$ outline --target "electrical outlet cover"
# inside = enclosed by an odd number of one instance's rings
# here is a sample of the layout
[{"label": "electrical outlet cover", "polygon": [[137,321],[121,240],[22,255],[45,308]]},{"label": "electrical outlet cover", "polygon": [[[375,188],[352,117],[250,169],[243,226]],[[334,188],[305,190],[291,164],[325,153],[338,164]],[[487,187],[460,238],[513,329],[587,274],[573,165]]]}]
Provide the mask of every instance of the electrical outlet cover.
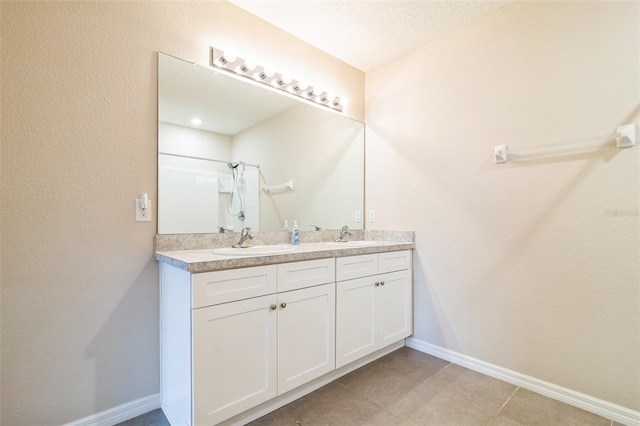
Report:
[{"label": "electrical outlet cover", "polygon": [[136,199],[135,202],[135,220],[138,221],[151,221],[152,211],[152,205],[151,200],[147,200],[147,205],[148,205],[147,209],[144,209],[144,210],[140,208],[140,199]]}]

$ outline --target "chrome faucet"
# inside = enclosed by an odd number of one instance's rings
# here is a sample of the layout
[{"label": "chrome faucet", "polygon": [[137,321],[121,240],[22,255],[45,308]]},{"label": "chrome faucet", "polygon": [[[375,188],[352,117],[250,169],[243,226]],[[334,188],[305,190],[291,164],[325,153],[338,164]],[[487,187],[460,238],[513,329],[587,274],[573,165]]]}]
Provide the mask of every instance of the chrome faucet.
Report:
[{"label": "chrome faucet", "polygon": [[254,238],[251,234],[251,228],[247,227],[246,227],[242,229],[240,239],[236,244],[231,247],[236,248],[246,248],[254,246],[251,242],[247,242],[247,240],[251,240]]},{"label": "chrome faucet", "polygon": [[337,242],[346,242],[346,239],[347,235],[351,235],[352,234],[349,230],[348,226],[344,225],[346,226],[343,226],[340,232],[340,236],[334,241]]}]

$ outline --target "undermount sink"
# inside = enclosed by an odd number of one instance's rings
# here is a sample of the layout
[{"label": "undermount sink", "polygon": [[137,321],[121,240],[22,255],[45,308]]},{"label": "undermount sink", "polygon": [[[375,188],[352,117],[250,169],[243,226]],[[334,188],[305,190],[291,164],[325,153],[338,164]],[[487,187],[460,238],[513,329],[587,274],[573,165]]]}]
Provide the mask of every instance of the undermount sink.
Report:
[{"label": "undermount sink", "polygon": [[378,241],[346,241],[342,242],[327,242],[326,244],[335,246],[348,247],[365,247],[372,246],[381,245],[382,243]]},{"label": "undermount sink", "polygon": [[255,246],[244,248],[235,248],[231,247],[214,249],[213,253],[218,255],[237,256],[245,256],[266,255],[288,253],[294,251],[294,247],[281,245],[263,245],[261,246]]}]

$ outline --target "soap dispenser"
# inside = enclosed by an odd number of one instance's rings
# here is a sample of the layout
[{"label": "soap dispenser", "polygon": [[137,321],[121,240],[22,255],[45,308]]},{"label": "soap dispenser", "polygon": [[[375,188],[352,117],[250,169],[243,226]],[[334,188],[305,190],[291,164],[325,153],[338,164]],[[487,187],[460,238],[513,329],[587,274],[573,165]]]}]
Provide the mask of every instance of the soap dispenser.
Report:
[{"label": "soap dispenser", "polygon": [[300,231],[296,221],[294,221],[292,236],[291,243],[293,245],[298,245],[300,244],[300,240],[299,237]]}]

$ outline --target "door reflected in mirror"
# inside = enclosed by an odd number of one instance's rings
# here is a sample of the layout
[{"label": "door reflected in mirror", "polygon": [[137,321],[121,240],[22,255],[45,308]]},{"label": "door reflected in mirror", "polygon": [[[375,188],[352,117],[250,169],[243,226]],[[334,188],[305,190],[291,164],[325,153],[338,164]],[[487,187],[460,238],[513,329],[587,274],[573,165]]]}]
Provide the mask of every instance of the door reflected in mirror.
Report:
[{"label": "door reflected in mirror", "polygon": [[253,231],[280,231],[287,220],[290,227],[296,220],[301,230],[339,229],[345,224],[354,229],[363,229],[361,222],[355,222],[356,212],[363,211],[364,173],[364,125],[321,106],[317,106],[253,84],[247,80],[160,53],[158,55],[158,234],[239,232],[242,227],[251,227]]}]

